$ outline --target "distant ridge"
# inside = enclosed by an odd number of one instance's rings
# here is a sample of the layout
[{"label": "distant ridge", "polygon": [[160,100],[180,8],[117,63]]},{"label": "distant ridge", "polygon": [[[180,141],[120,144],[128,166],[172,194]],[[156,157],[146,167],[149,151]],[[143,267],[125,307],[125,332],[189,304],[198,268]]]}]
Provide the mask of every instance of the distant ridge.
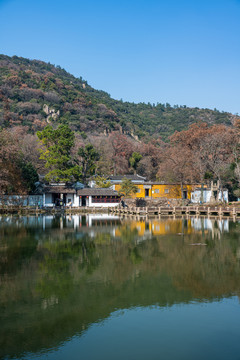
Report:
[{"label": "distant ridge", "polygon": [[172,106],[160,103],[155,105],[141,103],[137,104],[112,99],[108,93],[93,88],[84,80],[73,76],[59,66],[55,66],[39,60],[32,60],[15,56],[11,57],[4,55],[0,55],[0,127],[6,127],[19,125],[28,126],[31,132],[35,132],[48,124],[68,123],[74,131],[79,131],[84,137],[89,133],[97,134],[110,132],[116,130],[129,135],[136,139],[140,138],[159,137],[165,140],[177,130],[180,131],[185,129],[191,124],[197,122],[206,122],[210,125],[217,124],[223,124],[231,126],[236,118],[240,119],[240,117],[230,113],[207,109],[191,108],[184,106]]}]

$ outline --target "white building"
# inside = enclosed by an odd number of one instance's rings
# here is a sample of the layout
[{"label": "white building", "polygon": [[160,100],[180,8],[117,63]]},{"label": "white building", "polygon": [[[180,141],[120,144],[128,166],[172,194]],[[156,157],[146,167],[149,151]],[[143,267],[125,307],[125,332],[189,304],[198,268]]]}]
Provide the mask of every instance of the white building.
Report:
[{"label": "white building", "polygon": [[43,207],[65,206],[79,207],[79,197],[77,196],[77,192],[75,188],[71,186],[62,183],[55,183],[57,184],[52,184],[48,186],[44,186],[43,189]]},{"label": "white building", "polygon": [[223,189],[223,190],[218,192],[218,197],[217,195],[217,191],[215,191],[213,192],[211,188],[202,188],[204,189],[199,188],[195,188],[195,190],[191,192],[191,202],[194,203],[201,203],[201,191],[203,191],[203,203],[209,203],[213,201],[211,200],[215,201],[228,202],[228,191],[227,189]]},{"label": "white building", "polygon": [[77,191],[77,195],[79,198],[79,206],[98,207],[111,207],[118,206],[121,200],[119,194],[118,196],[118,192],[113,190],[109,188],[85,188]]}]

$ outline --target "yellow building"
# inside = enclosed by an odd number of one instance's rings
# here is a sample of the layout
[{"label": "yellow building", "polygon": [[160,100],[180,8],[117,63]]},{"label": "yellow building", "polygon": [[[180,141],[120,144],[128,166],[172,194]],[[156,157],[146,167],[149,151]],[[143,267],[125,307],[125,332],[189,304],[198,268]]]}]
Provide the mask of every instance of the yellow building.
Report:
[{"label": "yellow building", "polygon": [[[150,198],[154,199],[158,198],[177,199],[182,199],[181,188],[181,184],[169,184],[161,182],[147,182],[145,178],[138,175],[124,175],[126,176],[120,175],[122,176],[110,176],[109,178],[112,184],[114,190],[119,191],[121,187],[122,179],[126,178],[132,181],[132,183],[136,185],[138,189],[137,193],[132,195],[133,198]],[[196,187],[202,187],[198,184],[189,184],[187,185],[183,185],[183,198],[191,200],[191,192],[195,190]],[[203,186],[206,187],[206,185]]]},{"label": "yellow building", "polygon": [[[180,199],[182,198],[181,191],[181,185],[179,184],[167,184],[157,183],[145,182],[145,183],[138,184],[140,183],[135,183],[135,184],[138,188],[138,190],[136,194],[132,195],[133,198],[151,198],[156,199],[154,198]],[[186,199],[191,199],[191,193],[197,185],[184,185],[183,188],[183,198]],[[121,187],[121,182],[113,184],[114,190],[119,191]]]}]

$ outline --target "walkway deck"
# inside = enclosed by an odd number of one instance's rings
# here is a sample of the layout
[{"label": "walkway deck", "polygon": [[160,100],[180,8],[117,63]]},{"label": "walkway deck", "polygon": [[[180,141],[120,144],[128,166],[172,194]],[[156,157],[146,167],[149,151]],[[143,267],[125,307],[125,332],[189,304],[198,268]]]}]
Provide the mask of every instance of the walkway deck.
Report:
[{"label": "walkway deck", "polygon": [[124,207],[126,208],[121,207],[109,208],[109,212],[116,214],[126,214],[143,216],[166,215],[181,215],[185,214],[194,215],[206,215],[211,216],[209,215],[240,217],[240,207],[224,207],[194,206],[181,206],[177,207]]}]

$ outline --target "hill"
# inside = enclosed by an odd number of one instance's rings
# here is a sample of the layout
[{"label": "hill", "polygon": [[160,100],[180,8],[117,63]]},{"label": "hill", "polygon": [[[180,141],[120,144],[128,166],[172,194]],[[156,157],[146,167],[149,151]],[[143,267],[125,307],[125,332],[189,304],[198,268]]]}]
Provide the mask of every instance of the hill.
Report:
[{"label": "hill", "polygon": [[28,126],[33,133],[50,123],[68,123],[72,129],[81,133],[84,138],[89,133],[95,134],[106,133],[116,130],[130,135],[135,138],[161,137],[164,141],[176,130],[180,131],[186,129],[190,124],[201,121],[206,122],[210,125],[215,124],[223,124],[231,126],[236,116],[226,112],[220,112],[216,110],[189,108],[185,106],[173,106],[159,103],[155,105],[142,103],[137,104],[115,100],[106,92],[94,89],[84,80],[73,76],[59,66],[55,66],[38,60],[31,60],[15,56],[11,57],[0,55],[0,126],[5,127],[19,125]]}]

